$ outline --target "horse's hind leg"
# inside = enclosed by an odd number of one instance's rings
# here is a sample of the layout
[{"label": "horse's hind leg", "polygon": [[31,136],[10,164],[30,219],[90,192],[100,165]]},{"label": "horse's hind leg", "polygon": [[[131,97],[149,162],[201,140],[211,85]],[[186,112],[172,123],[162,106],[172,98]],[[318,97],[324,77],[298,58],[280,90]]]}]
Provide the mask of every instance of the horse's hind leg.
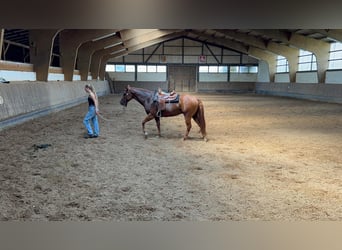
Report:
[{"label": "horse's hind leg", "polygon": [[[201,127],[200,122],[195,114],[192,118],[193,118],[193,119],[199,127]],[[197,132],[201,133],[201,129]]]},{"label": "horse's hind leg", "polygon": [[206,135],[204,131],[203,133],[203,128],[201,127],[202,125],[198,117],[196,115],[192,117],[196,123],[199,127],[200,128],[198,132],[199,133],[203,134],[202,135],[202,137],[206,143],[208,140]]},{"label": "horse's hind leg", "polygon": [[191,116],[187,115],[189,114],[184,114],[185,121],[186,125],[186,130],[185,134],[183,138],[183,140],[186,140],[187,139],[192,126],[191,123]]},{"label": "horse's hind leg", "polygon": [[158,136],[160,137],[161,136],[160,123],[160,117],[156,116],[158,117],[155,117],[155,119],[158,131]]}]

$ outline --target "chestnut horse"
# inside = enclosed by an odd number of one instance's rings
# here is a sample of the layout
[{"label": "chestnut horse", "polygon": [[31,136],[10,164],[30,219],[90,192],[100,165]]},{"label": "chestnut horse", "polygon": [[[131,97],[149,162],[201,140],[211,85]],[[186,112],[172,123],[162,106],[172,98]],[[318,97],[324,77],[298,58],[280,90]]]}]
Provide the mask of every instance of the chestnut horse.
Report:
[{"label": "chestnut horse", "polygon": [[203,104],[201,100],[193,96],[189,95],[179,95],[179,102],[175,103],[166,103],[164,110],[158,111],[158,104],[155,98],[156,92],[149,90],[140,88],[132,87],[128,85],[126,88],[120,101],[120,104],[126,107],[130,100],[134,99],[142,105],[145,109],[147,115],[142,122],[142,127],[145,137],[147,137],[147,133],[145,130],[145,123],[153,119],[155,119],[158,130],[158,136],[162,135],[160,134],[160,116],[165,117],[175,116],[180,114],[184,115],[186,126],[186,131],[184,135],[183,140],[187,139],[191,128],[191,117],[200,128],[200,131],[204,140],[207,141],[206,132],[206,126],[204,114],[204,108]]}]

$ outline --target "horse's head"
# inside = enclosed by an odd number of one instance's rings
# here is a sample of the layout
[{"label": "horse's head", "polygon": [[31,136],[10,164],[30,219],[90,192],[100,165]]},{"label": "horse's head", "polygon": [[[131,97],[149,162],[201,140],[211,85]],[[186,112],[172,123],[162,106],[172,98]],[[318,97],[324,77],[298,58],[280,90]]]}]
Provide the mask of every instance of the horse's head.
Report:
[{"label": "horse's head", "polygon": [[120,101],[120,104],[126,107],[127,107],[127,104],[133,97],[131,90],[131,87],[128,85],[125,89],[125,90]]}]

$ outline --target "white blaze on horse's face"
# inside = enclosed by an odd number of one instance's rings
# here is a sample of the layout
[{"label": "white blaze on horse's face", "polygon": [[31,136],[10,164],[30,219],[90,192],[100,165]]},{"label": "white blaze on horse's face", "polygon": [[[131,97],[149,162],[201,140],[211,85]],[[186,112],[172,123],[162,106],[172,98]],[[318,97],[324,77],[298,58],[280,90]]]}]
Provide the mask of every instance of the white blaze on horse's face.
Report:
[{"label": "white blaze on horse's face", "polygon": [[127,95],[129,94],[126,92],[124,92],[122,97],[120,101],[120,104],[126,107],[128,102]]},{"label": "white blaze on horse's face", "polygon": [[132,93],[127,89],[126,89],[120,101],[120,104],[126,107],[127,107],[128,102],[133,98]]}]

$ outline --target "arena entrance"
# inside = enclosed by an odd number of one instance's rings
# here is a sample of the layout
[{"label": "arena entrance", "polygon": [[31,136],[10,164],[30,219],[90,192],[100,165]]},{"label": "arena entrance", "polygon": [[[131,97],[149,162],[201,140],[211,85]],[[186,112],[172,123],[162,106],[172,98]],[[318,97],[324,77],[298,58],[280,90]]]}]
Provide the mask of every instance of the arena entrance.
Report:
[{"label": "arena entrance", "polygon": [[196,66],[178,66],[172,65],[168,66],[168,87],[171,91],[173,89],[178,92],[195,92],[196,90]]}]

